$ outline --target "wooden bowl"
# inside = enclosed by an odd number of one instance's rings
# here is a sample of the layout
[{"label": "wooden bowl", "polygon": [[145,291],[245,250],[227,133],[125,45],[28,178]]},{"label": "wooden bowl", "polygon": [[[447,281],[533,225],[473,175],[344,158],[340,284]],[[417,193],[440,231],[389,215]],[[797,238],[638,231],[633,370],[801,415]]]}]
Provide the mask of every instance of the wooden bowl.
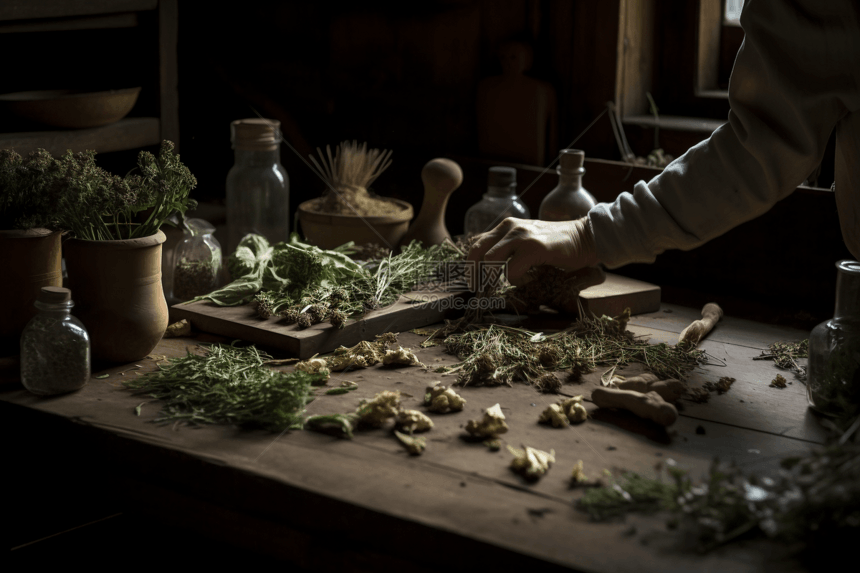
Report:
[{"label": "wooden bowl", "polygon": [[65,128],[91,128],[111,124],[125,117],[136,104],[141,87],[97,92],[84,92],[76,90],[50,90],[19,92],[0,95],[0,104],[12,113],[20,117],[40,123],[47,126]]},{"label": "wooden bowl", "polygon": [[301,203],[298,208],[301,229],[308,243],[324,249],[332,249],[351,241],[358,245],[364,245],[376,243],[384,247],[396,248],[405,233],[414,214],[413,208],[408,202],[391,198],[386,199],[402,208],[400,212],[391,215],[359,217],[354,215],[326,214],[314,211],[313,207],[319,199],[315,199]]}]

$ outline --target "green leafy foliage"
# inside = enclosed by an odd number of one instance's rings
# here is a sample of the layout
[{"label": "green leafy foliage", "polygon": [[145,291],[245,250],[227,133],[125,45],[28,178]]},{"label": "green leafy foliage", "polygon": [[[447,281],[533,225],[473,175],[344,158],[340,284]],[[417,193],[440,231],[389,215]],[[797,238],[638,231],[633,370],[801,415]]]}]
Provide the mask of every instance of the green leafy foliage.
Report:
[{"label": "green leafy foliage", "polygon": [[333,250],[324,250],[301,242],[294,232],[289,241],[270,245],[262,236],[250,234],[241,240],[236,250],[227,260],[233,282],[207,295],[197,297],[188,302],[208,301],[220,306],[235,306],[254,302],[261,317],[266,318],[276,315],[304,327],[328,320],[333,326],[342,327],[347,318],[394,303],[404,293],[413,289],[415,285],[432,277],[439,264],[462,258],[463,253],[450,245],[439,245],[424,249],[418,242],[413,242],[396,255],[389,254],[381,260],[360,264],[345,254],[353,249],[352,243]]},{"label": "green leafy foliage", "polygon": [[286,373],[270,369],[263,364],[272,357],[252,346],[244,347],[214,344],[207,347],[205,355],[188,353],[185,357],[170,359],[167,364],[161,364],[158,371],[124,383],[127,388],[134,390],[136,394],[146,394],[163,402],[162,409],[155,423],[182,422],[195,425],[222,423],[276,431],[302,427],[302,417],[306,404],[312,400],[312,385],[324,376],[300,371]]},{"label": "green leafy foliage", "polygon": [[174,146],[171,141],[163,141],[158,157],[146,151],[140,153],[138,159],[139,174],[130,174],[125,177],[114,175],[97,166],[94,151],[74,153],[69,151],[57,160],[42,148],[24,158],[13,151],[0,150],[0,228],[23,228],[42,227],[71,231],[76,238],[87,240],[114,240],[154,235],[173,213],[183,214],[197,203],[188,196],[196,184],[196,179],[173,152]]},{"label": "green leafy foliage", "polygon": [[10,149],[1,149],[0,154],[0,230],[42,228],[57,229],[57,207],[54,195],[57,189],[57,182],[61,176],[58,164],[46,150],[40,149],[24,157]]}]

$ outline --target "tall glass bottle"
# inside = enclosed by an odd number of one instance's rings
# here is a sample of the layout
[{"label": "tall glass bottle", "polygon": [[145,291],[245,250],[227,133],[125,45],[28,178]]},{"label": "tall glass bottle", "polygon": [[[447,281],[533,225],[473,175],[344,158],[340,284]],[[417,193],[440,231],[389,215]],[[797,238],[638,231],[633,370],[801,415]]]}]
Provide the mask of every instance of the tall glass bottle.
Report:
[{"label": "tall glass bottle", "polygon": [[844,260],[836,264],[838,270],[835,314],[833,318],[818,325],[813,330],[809,339],[809,355],[807,381],[807,394],[810,405],[820,412],[839,417],[852,417],[860,412],[860,262]]},{"label": "tall glass bottle", "polygon": [[280,163],[279,145],[281,138],[279,121],[266,119],[243,119],[231,122],[231,139],[235,155],[235,163],[228,174],[226,183],[227,199],[227,255],[233,252],[241,238],[250,233],[262,234],[272,243],[289,240],[289,178]]},{"label": "tall glass bottle", "polygon": [[530,215],[528,207],[518,199],[516,192],[516,169],[511,167],[495,166],[489,169],[488,178],[488,190],[480,201],[468,209],[465,216],[465,234],[469,236],[489,231],[507,217],[529,219]]},{"label": "tall glass bottle", "polygon": [[596,203],[594,198],[582,185],[582,176],[585,172],[584,165],[584,151],[573,149],[561,149],[559,166],[556,170],[559,176],[559,184],[542,201],[539,211],[539,219],[549,221],[568,221],[584,217]]}]

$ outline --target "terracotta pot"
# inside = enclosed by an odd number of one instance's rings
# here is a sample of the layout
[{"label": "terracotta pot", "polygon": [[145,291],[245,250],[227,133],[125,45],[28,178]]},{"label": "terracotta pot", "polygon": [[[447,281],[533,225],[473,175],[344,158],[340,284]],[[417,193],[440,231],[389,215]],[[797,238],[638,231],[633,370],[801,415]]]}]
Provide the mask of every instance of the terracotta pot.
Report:
[{"label": "terracotta pot", "polygon": [[168,324],[168,310],[161,282],[162,245],[167,238],[160,230],[156,235],[136,239],[105,241],[67,240],[64,245],[69,285],[75,305],[73,314],[81,320],[90,333],[92,359],[115,362],[130,362],[142,359],[153,350],[161,338]]},{"label": "terracotta pot", "polygon": [[387,199],[401,207],[401,211],[393,215],[359,217],[354,215],[345,215],[320,213],[312,210],[318,198],[300,204],[298,208],[298,216],[302,231],[308,243],[324,249],[332,249],[353,240],[358,245],[377,243],[384,247],[395,248],[407,230],[414,213],[411,205],[407,202],[396,199]]},{"label": "terracotta pot", "polygon": [[0,285],[0,303],[3,309],[0,324],[0,355],[14,354],[18,352],[21,333],[28,322],[37,313],[34,303],[42,287],[49,286],[62,287],[61,233],[43,229],[32,229],[27,231],[17,230],[0,231],[0,265],[3,275]]}]

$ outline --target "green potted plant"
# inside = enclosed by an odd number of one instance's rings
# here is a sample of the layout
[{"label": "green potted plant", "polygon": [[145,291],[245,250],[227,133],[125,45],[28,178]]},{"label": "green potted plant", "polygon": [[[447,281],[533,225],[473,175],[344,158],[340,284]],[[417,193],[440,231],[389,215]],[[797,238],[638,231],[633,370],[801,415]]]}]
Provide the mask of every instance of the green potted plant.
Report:
[{"label": "green potted plant", "polygon": [[3,149],[0,153],[0,266],[5,274],[0,284],[0,299],[4,307],[4,318],[0,323],[0,355],[17,353],[19,338],[24,327],[36,313],[34,302],[43,286],[62,287],[61,246],[61,233],[57,220],[56,203],[54,193],[59,172],[56,162],[48,152],[41,150],[24,157],[13,150]]},{"label": "green potted plant", "polygon": [[197,204],[189,195],[197,180],[181,162],[171,142],[163,141],[158,157],[144,150],[139,154],[137,170],[123,177],[111,174],[95,165],[95,152],[73,154],[69,152],[59,160],[62,188],[58,195],[57,209],[59,224],[73,236],[63,244],[69,287],[74,293],[77,307],[75,313],[90,332],[93,358],[114,362],[129,362],[143,358],[156,346],[168,325],[168,310],[161,283],[161,249],[166,237],[160,228],[174,212],[182,215]]}]

